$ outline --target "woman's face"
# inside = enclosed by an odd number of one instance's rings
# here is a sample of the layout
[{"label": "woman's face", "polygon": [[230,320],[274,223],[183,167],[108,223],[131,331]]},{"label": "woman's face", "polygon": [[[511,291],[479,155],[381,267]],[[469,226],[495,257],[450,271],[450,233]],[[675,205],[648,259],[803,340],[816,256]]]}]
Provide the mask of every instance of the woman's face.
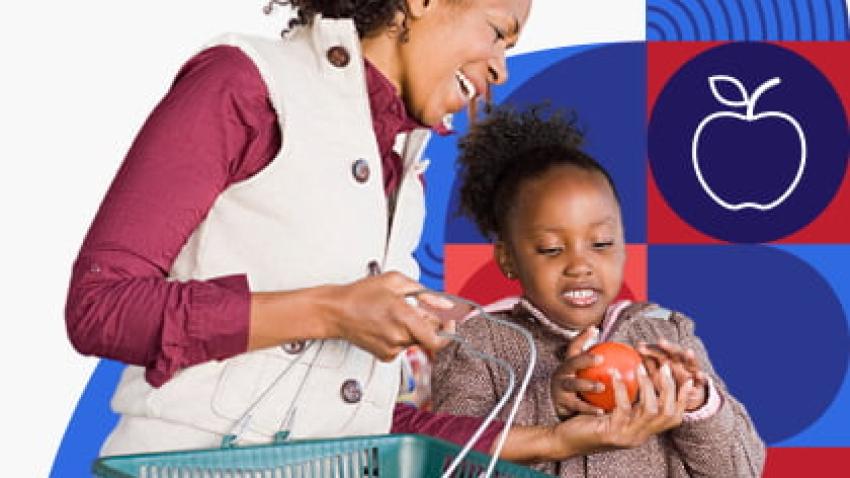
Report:
[{"label": "woman's face", "polygon": [[433,126],[440,123],[446,115],[460,111],[477,97],[484,97],[491,83],[500,84],[507,80],[505,51],[516,43],[528,16],[531,0],[409,0],[411,13],[408,17],[408,41],[401,44],[399,62],[399,84],[401,95],[409,111],[422,123]]},{"label": "woman's face", "polygon": [[621,287],[625,257],[624,236],[619,207],[609,184],[601,173],[567,165],[554,167],[539,177],[524,181],[518,190],[516,200],[507,217],[507,240],[496,247],[497,257],[504,270],[506,265],[515,273],[522,284],[524,295],[549,318],[563,327],[578,330],[600,323],[607,307],[616,297]]}]

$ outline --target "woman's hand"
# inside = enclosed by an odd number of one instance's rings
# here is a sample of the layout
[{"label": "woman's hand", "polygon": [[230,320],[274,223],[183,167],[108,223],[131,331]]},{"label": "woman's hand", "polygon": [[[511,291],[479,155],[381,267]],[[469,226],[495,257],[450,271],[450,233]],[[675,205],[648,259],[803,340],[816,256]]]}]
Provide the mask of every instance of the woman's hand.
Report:
[{"label": "woman's hand", "polygon": [[419,345],[430,351],[439,350],[450,340],[436,335],[440,330],[454,332],[454,321],[443,322],[435,311],[454,308],[454,302],[435,294],[417,293],[414,301],[405,298],[424,289],[422,285],[398,272],[389,272],[365,278],[339,288],[332,292],[336,297],[331,318],[331,335],[345,339],[370,352],[381,360],[390,361],[408,346]]},{"label": "woman's hand", "polygon": [[695,411],[704,405],[708,397],[708,378],[706,374],[701,368],[692,349],[686,349],[663,338],[656,344],[639,344],[638,351],[644,358],[644,362],[651,378],[657,386],[661,377],[659,370],[664,364],[668,365],[677,384],[681,386],[688,380],[692,381],[694,386],[686,400],[686,411]]},{"label": "woman's hand", "polygon": [[576,393],[580,392],[594,392],[599,393],[604,391],[605,385],[600,382],[577,378],[577,372],[582,369],[602,364],[603,357],[584,352],[585,345],[598,336],[598,329],[590,326],[574,339],[567,348],[565,359],[552,375],[550,383],[550,391],[553,404],[557,415],[563,419],[577,413],[582,413],[596,415],[602,415],[605,411],[582,400]]},{"label": "woman's hand", "polygon": [[[286,342],[311,339],[342,338],[371,353],[381,360],[390,361],[409,345],[419,345],[428,350],[436,350],[447,344],[449,339],[438,336],[439,331],[454,332],[454,321],[440,319],[437,315],[438,311],[452,308],[454,303],[436,294],[425,293],[422,285],[398,272],[389,272],[342,285],[323,286],[291,291],[252,293],[251,300],[249,339],[249,350],[280,345]],[[410,294],[415,294],[415,300],[410,299]]]}]

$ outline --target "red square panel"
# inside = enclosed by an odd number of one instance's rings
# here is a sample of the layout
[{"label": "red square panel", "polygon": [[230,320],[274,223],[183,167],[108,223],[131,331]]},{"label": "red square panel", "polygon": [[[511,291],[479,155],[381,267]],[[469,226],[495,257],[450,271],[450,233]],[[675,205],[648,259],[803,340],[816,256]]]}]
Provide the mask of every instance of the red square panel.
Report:
[{"label": "red square panel", "polygon": [[849,476],[848,465],[850,461],[850,448],[783,448],[776,447],[768,449],[767,459],[763,476],[767,478],[796,478],[805,477],[820,478]]},{"label": "red square panel", "polygon": [[[647,241],[651,244],[713,244],[724,243],[697,230],[684,221],[666,202],[649,171],[647,175],[647,222]],[[652,42],[648,44],[647,93],[647,120],[651,118],[653,108],[662,90],[676,71],[695,56],[725,42]],[[850,42],[776,42],[781,46],[795,52],[810,61],[831,83],[841,99],[850,122],[850,60]],[[845,173],[842,183],[834,198],[819,216],[802,229],[774,242],[783,244],[850,243],[850,227],[845,226],[850,213],[850,173]]]}]

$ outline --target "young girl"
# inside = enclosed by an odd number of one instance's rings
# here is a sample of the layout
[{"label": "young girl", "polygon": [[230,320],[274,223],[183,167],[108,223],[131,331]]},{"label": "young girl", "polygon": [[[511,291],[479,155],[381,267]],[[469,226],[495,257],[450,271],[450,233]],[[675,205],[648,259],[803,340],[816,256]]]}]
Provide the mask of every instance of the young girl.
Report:
[{"label": "young girl", "polygon": [[[502,273],[522,284],[523,296],[515,305],[503,308],[500,315],[529,329],[537,344],[538,364],[516,418],[519,425],[540,425],[576,421],[587,427],[589,434],[577,434],[573,446],[583,453],[563,461],[537,465],[541,470],[564,477],[760,476],[765,450],[743,406],[731,395],[713,369],[702,343],[694,334],[694,323],[683,315],[649,303],[614,302],[622,284],[625,248],[619,201],[612,180],[600,164],[579,149],[582,138],[570,122],[558,114],[545,118],[537,108],[518,113],[501,107],[474,128],[461,143],[461,210],[473,219],[483,234],[494,241],[494,254]],[[506,391],[507,375],[500,369],[470,355],[464,348],[453,344],[437,354],[432,381],[434,410],[475,415],[485,415]],[[592,340],[625,342],[639,347],[646,365],[638,368],[639,400],[631,405],[617,374],[612,375],[617,406],[607,415],[579,399],[575,392],[602,390],[603,384],[576,379],[575,371],[600,362],[581,350]],[[460,325],[458,331],[473,347],[509,361],[516,371],[524,371],[528,360],[525,340],[509,329],[475,317]]]}]

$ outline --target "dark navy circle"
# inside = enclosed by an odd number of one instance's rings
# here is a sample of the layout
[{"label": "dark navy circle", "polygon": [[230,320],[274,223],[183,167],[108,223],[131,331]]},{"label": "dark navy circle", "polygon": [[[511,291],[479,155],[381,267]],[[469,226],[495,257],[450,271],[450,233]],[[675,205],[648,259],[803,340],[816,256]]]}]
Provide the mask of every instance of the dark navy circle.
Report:
[{"label": "dark navy circle", "polygon": [[694,320],[696,333],[704,342],[713,365],[734,396],[745,405],[763,439],[771,446],[794,436],[816,423],[834,401],[841,388],[848,365],[848,324],[842,304],[828,281],[815,269],[801,258],[771,246],[757,245],[650,245],[648,258],[651,265],[648,276],[650,297],[666,307],[680,311]]},{"label": "dark navy circle", "polygon": [[830,83],[818,69],[801,56],[780,46],[764,43],[729,43],[709,50],[697,56],[678,70],[664,87],[653,109],[648,134],[648,148],[652,172],[665,201],[690,225],[715,238],[735,242],[764,242],[779,239],[809,224],[827,206],[838,190],[847,166],[848,126],[841,100]]}]

